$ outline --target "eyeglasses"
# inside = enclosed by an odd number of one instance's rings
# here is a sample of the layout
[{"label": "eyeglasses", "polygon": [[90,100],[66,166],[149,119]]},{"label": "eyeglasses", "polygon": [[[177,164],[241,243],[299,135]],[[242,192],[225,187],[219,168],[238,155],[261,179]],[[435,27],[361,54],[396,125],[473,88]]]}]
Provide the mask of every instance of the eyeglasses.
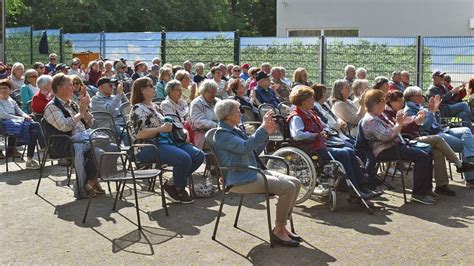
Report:
[{"label": "eyeglasses", "polygon": [[237,69],[232,71],[236,72],[240,72],[242,70],[239,69]]},{"label": "eyeglasses", "polygon": [[77,82],[73,82],[73,85],[81,85],[81,83]]},{"label": "eyeglasses", "polygon": [[44,66],[39,66],[38,68],[42,69],[46,68]]},{"label": "eyeglasses", "polygon": [[58,59],[55,58],[49,58],[50,61],[54,61]]}]

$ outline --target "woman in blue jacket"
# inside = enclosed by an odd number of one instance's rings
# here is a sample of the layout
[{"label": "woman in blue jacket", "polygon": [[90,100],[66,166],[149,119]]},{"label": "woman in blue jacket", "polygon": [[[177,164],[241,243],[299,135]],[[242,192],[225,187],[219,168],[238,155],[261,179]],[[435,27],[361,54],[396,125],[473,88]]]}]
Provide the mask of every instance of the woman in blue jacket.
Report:
[{"label": "woman in blue jacket", "polygon": [[[267,143],[269,134],[273,133],[277,127],[276,123],[272,120],[273,112],[270,111],[264,116],[262,125],[256,131],[253,135],[247,137],[237,126],[241,121],[240,104],[234,100],[227,99],[217,102],[214,110],[219,121],[218,130],[216,131],[214,144],[218,158],[223,166],[249,166],[258,167],[255,154],[260,154]],[[293,234],[286,229],[286,224],[294,206],[301,185],[300,181],[296,178],[270,171],[266,171],[266,175],[269,193],[279,195],[276,211],[276,225],[273,231],[273,240],[278,244],[293,247],[297,247],[302,239],[298,236]],[[230,192],[241,193],[261,193],[265,192],[264,179],[262,175],[253,171],[228,171],[226,174],[226,187],[230,187]]]}]

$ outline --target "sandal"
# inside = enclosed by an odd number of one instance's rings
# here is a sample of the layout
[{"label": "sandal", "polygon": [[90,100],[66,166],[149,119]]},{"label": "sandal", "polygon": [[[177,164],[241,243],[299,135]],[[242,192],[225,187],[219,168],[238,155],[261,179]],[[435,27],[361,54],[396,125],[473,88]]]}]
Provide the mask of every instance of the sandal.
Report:
[{"label": "sandal", "polygon": [[101,187],[99,182],[97,181],[96,181],[93,186],[93,188],[95,192],[95,193],[100,194],[104,194],[106,193],[104,189]]}]

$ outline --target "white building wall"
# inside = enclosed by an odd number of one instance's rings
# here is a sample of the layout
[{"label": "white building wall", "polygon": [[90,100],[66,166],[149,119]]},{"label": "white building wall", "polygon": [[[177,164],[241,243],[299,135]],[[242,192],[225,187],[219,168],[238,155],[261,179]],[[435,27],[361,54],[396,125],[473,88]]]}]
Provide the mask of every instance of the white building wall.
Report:
[{"label": "white building wall", "polygon": [[474,18],[474,0],[277,0],[277,36],[286,38],[288,29],[358,29],[360,37],[391,36],[467,36],[474,35],[474,29],[470,29],[470,19]]}]

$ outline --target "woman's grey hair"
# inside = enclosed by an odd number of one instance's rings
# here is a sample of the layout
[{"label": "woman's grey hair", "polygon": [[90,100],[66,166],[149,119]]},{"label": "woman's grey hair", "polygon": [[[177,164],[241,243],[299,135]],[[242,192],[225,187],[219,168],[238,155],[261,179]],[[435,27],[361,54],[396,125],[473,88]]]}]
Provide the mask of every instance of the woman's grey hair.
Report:
[{"label": "woman's grey hair", "polygon": [[333,103],[339,100],[343,101],[342,93],[341,92],[347,82],[347,81],[343,79],[339,79],[335,81],[333,86],[331,98]]},{"label": "woman's grey hair", "polygon": [[358,97],[360,96],[359,91],[360,87],[364,86],[368,88],[368,80],[364,79],[355,79],[352,85],[352,90],[354,95]]},{"label": "woman's grey hair", "polygon": [[388,78],[384,76],[379,76],[374,79],[373,89],[380,89],[384,84],[389,82]]},{"label": "woman's grey hair", "polygon": [[355,72],[355,66],[353,65],[346,65],[344,69],[345,73],[348,74],[346,73],[350,70],[354,70]]},{"label": "woman's grey hair", "polygon": [[53,78],[51,77],[53,76],[47,75],[41,75],[37,80],[37,87],[40,89],[47,85],[47,84],[52,83]]},{"label": "woman's grey hair", "polygon": [[207,79],[202,82],[201,83],[199,87],[199,91],[200,95],[201,95],[205,94],[208,90],[213,89],[215,89],[217,92],[218,87],[217,83],[213,80]]},{"label": "woman's grey hair", "polygon": [[104,66],[108,66],[113,67],[113,61],[107,60],[104,64]]},{"label": "woman's grey hair", "polygon": [[163,66],[164,67],[160,68],[159,75],[159,79],[161,80],[163,76],[167,73],[170,75],[172,75],[172,68],[170,68]]},{"label": "woman's grey hair", "polygon": [[364,73],[367,74],[367,70],[365,68],[361,67],[359,67],[356,71],[356,75],[360,73]]},{"label": "woman's grey hair", "polygon": [[416,86],[411,86],[409,87],[408,87],[404,90],[403,94],[405,101],[411,101],[411,97],[414,96],[418,95],[422,95],[422,89]]},{"label": "woman's grey hair", "polygon": [[236,109],[239,109],[240,104],[236,100],[230,99],[223,99],[225,100],[218,101],[214,107],[214,111],[218,119],[221,121],[225,120],[228,116],[234,114],[232,113],[236,111]]},{"label": "woman's grey hair", "polygon": [[204,63],[200,62],[195,64],[195,69],[202,68],[204,69],[205,66]]},{"label": "woman's grey hair", "polygon": [[15,63],[14,63],[11,69],[11,76],[15,75],[14,74],[14,71],[19,68],[21,68],[24,72],[24,65],[22,63],[18,62],[17,62]]},{"label": "woman's grey hair", "polygon": [[26,84],[30,84],[29,80],[28,80],[31,76],[35,75],[38,76],[38,74],[36,70],[32,69],[29,69],[25,72],[24,77],[24,83]]},{"label": "woman's grey hair", "polygon": [[189,73],[185,70],[180,70],[176,72],[175,77],[176,80],[182,81],[186,76],[190,78],[191,80],[191,77]]},{"label": "woman's grey hair", "polygon": [[181,82],[179,80],[173,79],[174,80],[170,80],[166,85],[165,90],[168,95],[169,93],[169,91],[175,89],[179,87],[181,87]]}]

